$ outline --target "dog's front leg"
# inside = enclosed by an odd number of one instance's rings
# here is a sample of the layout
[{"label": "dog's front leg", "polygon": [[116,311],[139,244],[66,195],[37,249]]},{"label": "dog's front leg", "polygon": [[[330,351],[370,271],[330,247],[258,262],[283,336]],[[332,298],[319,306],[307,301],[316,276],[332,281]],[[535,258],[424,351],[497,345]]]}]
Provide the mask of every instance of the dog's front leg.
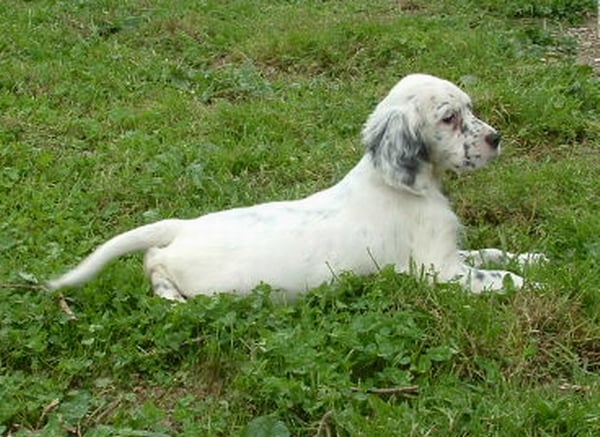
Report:
[{"label": "dog's front leg", "polygon": [[477,294],[486,291],[497,291],[505,288],[505,278],[509,278],[512,283],[514,288],[521,289],[524,283],[524,278],[511,272],[500,270],[485,270],[463,264],[460,268],[461,273],[454,278],[464,287],[470,291]]}]

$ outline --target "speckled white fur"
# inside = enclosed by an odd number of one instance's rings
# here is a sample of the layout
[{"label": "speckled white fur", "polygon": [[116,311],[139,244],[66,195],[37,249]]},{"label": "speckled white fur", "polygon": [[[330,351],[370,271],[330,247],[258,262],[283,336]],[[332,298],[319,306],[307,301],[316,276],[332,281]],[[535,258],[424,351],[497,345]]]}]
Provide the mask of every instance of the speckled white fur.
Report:
[{"label": "speckled white fur", "polygon": [[[140,227],[116,236],[98,248],[76,268],[48,284],[51,289],[80,285],[88,281],[109,261],[128,252],[146,250],[145,269],[157,294],[168,299],[181,300],[197,295],[224,292],[248,293],[263,281],[282,291],[290,298],[335,278],[337,274],[348,271],[361,275],[375,272],[382,266],[393,265],[398,272],[422,271],[439,281],[458,281],[473,292],[502,289],[504,277],[510,277],[516,287],[522,287],[523,278],[506,271],[482,270],[464,263],[470,259],[478,263],[515,257],[495,249],[467,252],[457,250],[458,221],[440,187],[441,177],[445,170],[460,172],[480,167],[498,155],[500,135],[472,114],[470,98],[450,82],[427,75],[415,74],[406,77],[397,84],[369,117],[363,131],[366,153],[355,167],[336,185],[300,200],[267,203],[213,213],[190,220],[171,219]],[[543,255],[528,254],[515,258],[520,262],[543,259]]]}]

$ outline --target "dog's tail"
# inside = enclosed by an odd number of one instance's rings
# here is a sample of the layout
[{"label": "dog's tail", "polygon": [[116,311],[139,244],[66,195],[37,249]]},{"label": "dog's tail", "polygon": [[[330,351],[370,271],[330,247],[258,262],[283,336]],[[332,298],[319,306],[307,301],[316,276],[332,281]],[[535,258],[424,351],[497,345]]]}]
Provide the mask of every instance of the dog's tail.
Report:
[{"label": "dog's tail", "polygon": [[175,219],[169,219],[139,227],[114,237],[100,246],[77,266],[59,278],[47,282],[46,286],[51,290],[82,285],[90,280],[109,262],[113,259],[131,252],[168,245],[174,238],[181,225],[181,220]]}]

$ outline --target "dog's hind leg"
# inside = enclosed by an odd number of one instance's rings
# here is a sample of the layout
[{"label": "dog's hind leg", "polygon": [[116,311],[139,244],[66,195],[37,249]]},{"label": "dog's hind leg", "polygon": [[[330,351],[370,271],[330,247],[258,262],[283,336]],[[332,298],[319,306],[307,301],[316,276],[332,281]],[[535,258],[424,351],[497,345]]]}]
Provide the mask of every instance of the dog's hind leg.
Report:
[{"label": "dog's hind leg", "polygon": [[184,302],[186,301],[185,297],[181,294],[176,286],[170,278],[165,273],[161,267],[154,267],[149,273],[150,278],[154,292],[156,295],[169,300],[180,302]]},{"label": "dog's hind leg", "polygon": [[186,302],[185,296],[181,294],[176,284],[171,278],[168,272],[164,267],[161,260],[161,248],[153,247],[146,252],[144,259],[144,269],[152,284],[153,290],[156,295],[169,300],[180,302]]}]

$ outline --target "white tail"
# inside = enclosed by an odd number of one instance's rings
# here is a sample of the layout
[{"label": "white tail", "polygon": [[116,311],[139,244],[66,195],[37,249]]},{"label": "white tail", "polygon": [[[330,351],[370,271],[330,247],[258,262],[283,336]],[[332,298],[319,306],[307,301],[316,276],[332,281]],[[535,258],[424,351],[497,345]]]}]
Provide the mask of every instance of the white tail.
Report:
[{"label": "white tail", "polygon": [[152,247],[168,245],[174,238],[181,224],[181,220],[169,219],[139,227],[114,237],[100,246],[77,266],[59,278],[47,282],[47,287],[51,290],[82,285],[90,280],[109,262],[115,258],[131,252],[148,249]]}]

